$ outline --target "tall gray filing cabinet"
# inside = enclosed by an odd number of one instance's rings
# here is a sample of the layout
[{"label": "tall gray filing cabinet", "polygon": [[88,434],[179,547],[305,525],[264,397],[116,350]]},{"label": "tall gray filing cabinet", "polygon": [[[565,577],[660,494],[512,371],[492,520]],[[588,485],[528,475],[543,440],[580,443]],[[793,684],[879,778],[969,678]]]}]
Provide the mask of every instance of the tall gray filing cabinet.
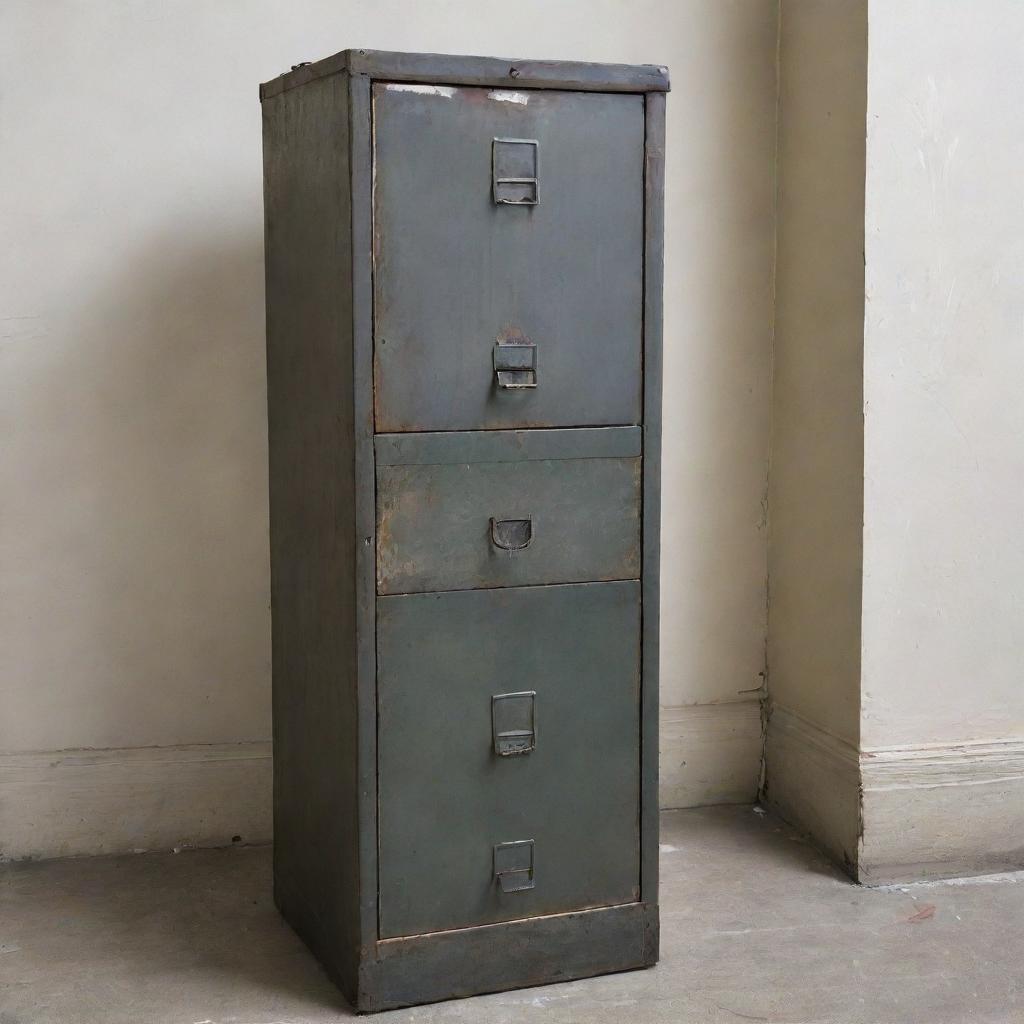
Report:
[{"label": "tall gray filing cabinet", "polygon": [[347,51],[276,78],[261,88],[264,136],[273,650],[275,893],[277,905],[359,1010],[374,1010],[651,965],[657,960],[657,723],[659,494],[665,68]]}]

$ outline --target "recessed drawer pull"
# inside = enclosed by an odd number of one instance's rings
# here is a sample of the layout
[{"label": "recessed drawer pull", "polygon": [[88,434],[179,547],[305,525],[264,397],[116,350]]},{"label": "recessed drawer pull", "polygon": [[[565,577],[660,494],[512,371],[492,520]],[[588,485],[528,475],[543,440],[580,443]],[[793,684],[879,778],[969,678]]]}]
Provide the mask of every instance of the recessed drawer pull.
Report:
[{"label": "recessed drawer pull", "polygon": [[536,748],[536,691],[522,691],[513,693],[497,694],[492,696],[492,729],[494,752],[501,757],[505,757],[528,754]]},{"label": "recessed drawer pull", "polygon": [[534,859],[534,839],[501,843],[494,847],[494,873],[502,893],[512,893],[525,891],[535,888]]},{"label": "recessed drawer pull", "polygon": [[533,206],[539,203],[539,141],[531,139],[507,138],[494,138],[492,142],[492,191],[494,203],[500,205],[514,205]]},{"label": "recessed drawer pull", "polygon": [[517,390],[537,388],[537,344],[524,339],[496,341],[493,352],[493,362],[497,387],[506,390]]},{"label": "recessed drawer pull", "polygon": [[533,538],[533,522],[532,517],[513,519],[497,519],[493,517],[490,520],[490,535],[493,545],[500,549],[511,552],[523,550],[529,546]]}]

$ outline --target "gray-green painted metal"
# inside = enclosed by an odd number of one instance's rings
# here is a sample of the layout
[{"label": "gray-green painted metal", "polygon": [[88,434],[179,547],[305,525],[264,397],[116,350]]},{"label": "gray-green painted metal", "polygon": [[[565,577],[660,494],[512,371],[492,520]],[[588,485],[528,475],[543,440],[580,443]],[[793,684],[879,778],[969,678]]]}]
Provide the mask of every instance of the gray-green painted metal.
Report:
[{"label": "gray-green painted metal", "polygon": [[[387,938],[631,902],[639,898],[639,766],[640,590],[636,581],[383,597],[378,600],[379,799],[381,936]],[[491,696],[526,689],[536,690],[537,739],[534,751],[517,757],[497,758],[492,745]],[[537,876],[534,889],[504,895],[494,883],[491,853],[496,843],[534,839]]]},{"label": "gray-green painted metal", "polygon": [[377,434],[374,440],[377,465],[425,465],[452,462],[466,463],[599,458],[626,458],[640,456],[643,450],[641,427],[603,427],[566,430],[506,430],[421,433]]},{"label": "gray-green painted metal", "polygon": [[[665,69],[661,68],[346,51],[262,86],[264,124],[275,742],[275,898],[281,909],[358,1010],[373,1010],[649,965],[657,960],[657,646],[661,345],[662,203]],[[592,459],[632,460],[642,455],[639,720],[633,743],[639,758],[639,894],[626,904],[390,938],[381,936],[378,770],[377,604],[428,601],[435,596],[376,597],[376,472],[379,467]],[[463,433],[374,434],[373,82],[507,88],[536,97],[544,90],[635,94],[624,98],[643,110],[642,293],[642,408],[625,431],[585,418],[572,430],[536,430],[536,420],[509,423],[510,430],[482,431],[493,419]],[[437,599],[474,601],[520,593],[638,587],[636,583],[601,583],[572,586],[454,592]],[[540,153],[540,203],[535,207],[508,207],[504,213],[537,215],[547,201],[544,149]],[[543,347],[538,349],[538,387],[546,382]],[[538,707],[538,742],[550,724]],[[543,882],[543,850],[538,849],[536,883]],[[483,343],[492,360],[493,338]]]},{"label": "gray-green painted metal", "polygon": [[[375,394],[377,430],[390,432],[640,423],[642,402],[643,198],[644,99],[640,95],[413,86],[381,83],[374,86]],[[491,195],[492,139],[497,136],[537,139],[540,151],[540,202],[537,206],[497,205]],[[499,339],[528,338],[536,347],[536,387],[510,390],[495,385],[494,346]]]},{"label": "gray-green painted metal", "polygon": [[[575,582],[637,579],[640,575],[641,459],[592,458],[576,459],[377,466],[377,565],[378,593],[390,594]],[[528,543],[520,550],[507,550],[494,542],[490,521],[516,520],[527,524]]]}]

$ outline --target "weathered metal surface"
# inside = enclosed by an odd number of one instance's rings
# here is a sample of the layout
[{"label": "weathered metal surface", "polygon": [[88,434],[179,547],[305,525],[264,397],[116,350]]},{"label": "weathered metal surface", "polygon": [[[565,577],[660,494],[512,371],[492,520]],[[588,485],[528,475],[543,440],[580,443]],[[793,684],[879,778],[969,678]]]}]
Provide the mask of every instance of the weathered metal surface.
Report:
[{"label": "weathered metal surface", "polygon": [[[636,581],[383,597],[378,599],[379,827],[379,905],[381,937],[392,937],[631,902],[639,899],[639,711],[640,587]],[[533,689],[543,710],[543,739],[527,757],[498,757],[493,746],[492,696]],[[492,859],[495,844],[524,839],[535,840],[536,885],[528,891],[503,894],[495,882]]]},{"label": "weathered metal surface", "polygon": [[379,466],[377,472],[377,592],[384,594],[639,578],[641,459],[585,459],[487,463]]},{"label": "weathered metal surface", "polygon": [[[642,398],[641,366],[644,199],[644,98],[639,95],[548,91],[514,93],[482,89],[379,83],[374,85],[375,191],[375,402],[377,431],[429,431],[640,423]],[[492,198],[492,144],[495,137],[536,139],[543,154],[541,201],[537,206],[496,205]],[[523,337],[535,346],[535,387],[498,387],[494,361],[495,343]]]},{"label": "weathered metal surface", "polygon": [[322,77],[344,72],[383,80],[542,89],[595,90],[605,92],[626,92],[669,91],[669,70],[663,66],[602,64],[566,61],[540,61],[525,59],[393,52],[350,48],[318,61],[293,65],[292,70],[260,86],[260,98],[265,101],[283,91],[301,86]]},{"label": "weathered metal surface", "polygon": [[645,236],[644,261],[644,421],[643,533],[642,760],[642,899],[647,903],[656,903],[658,890],[658,819],[660,576],[661,496],[663,270],[665,123],[665,95],[649,94],[645,101]]},{"label": "weathered metal surface", "polygon": [[378,434],[374,440],[377,465],[424,465],[449,463],[514,462],[542,460],[602,458],[627,458],[640,456],[642,451],[642,431],[640,427],[605,427],[568,430],[471,431],[430,433]]},{"label": "weathered metal surface", "polygon": [[346,993],[354,997],[361,936],[359,833],[349,824],[356,819],[359,788],[354,757],[361,714],[357,689],[355,588],[357,495],[352,472],[336,471],[355,460],[351,264],[348,191],[337,186],[349,176],[348,82],[335,77],[280,96],[263,105],[272,633],[273,637],[274,847],[275,899],[283,914],[331,967]]},{"label": "weathered metal surface", "polygon": [[499,928],[488,926],[381,941],[362,965],[358,1003],[361,1009],[375,1011],[430,1001],[564,981],[610,972],[646,967],[657,962],[659,946],[658,908],[651,904],[633,903],[615,907],[511,922]]},{"label": "weathered metal surface", "polygon": [[[365,75],[350,75],[348,88],[350,235],[339,239],[339,244],[348,244],[351,252],[353,400],[354,457],[352,468],[355,503],[354,535],[350,538],[355,550],[355,609],[357,673],[358,728],[356,747],[358,785],[355,814],[359,840],[359,868],[350,883],[358,886],[361,934],[364,942],[375,933],[377,922],[377,847],[376,660],[374,448],[372,338],[372,113],[371,82]],[[331,451],[322,453],[329,464],[323,472],[348,474],[349,466],[333,460]],[[336,751],[335,756],[351,758],[351,751]]]},{"label": "weathered metal surface", "polygon": [[[277,80],[263,89],[267,228],[268,382],[270,420],[275,742],[275,899],[358,1010],[371,1010],[643,966],[656,961],[658,480],[660,437],[661,260],[664,69],[524,62],[350,51]],[[437,640],[458,652],[425,688],[447,700],[471,683],[466,672],[450,692],[447,678],[461,662],[494,665],[484,681],[479,740],[457,779],[471,798],[500,802],[496,816],[534,800],[578,824],[563,832],[565,852],[580,834],[607,837],[611,860],[559,868],[543,823],[513,821],[508,834],[485,836],[468,819],[462,841],[419,804],[396,827],[422,853],[437,833],[455,844],[456,861],[479,838],[484,851],[472,864],[495,897],[494,846],[534,839],[534,888],[500,897],[547,900],[554,882],[569,906],[614,901],[619,905],[381,940],[377,808],[402,810],[378,791],[378,742],[396,738],[377,715],[377,606],[385,636],[389,607],[433,602],[507,602],[517,594],[579,593],[630,589],[631,623],[594,626],[586,614],[552,608],[535,620],[521,614],[441,615]],[[536,388],[507,388],[501,397],[521,404],[512,430],[485,416],[462,432],[373,433],[373,360],[390,342],[373,334],[373,78],[431,88],[407,90],[431,119],[460,85],[493,87],[469,90],[457,129],[477,134],[483,121],[484,182],[461,193],[467,209],[518,217],[519,261],[513,268],[498,237],[475,281],[500,297],[512,287],[524,307],[549,302],[551,330],[540,336],[526,317],[510,314],[474,349],[457,323],[455,359],[421,368],[425,387],[434,371],[462,416],[467,375],[483,367],[497,396],[496,346],[516,348],[508,372],[531,371]],[[642,581],[376,598],[375,467],[527,465],[580,460],[638,462],[642,453]],[[592,262],[599,231],[615,232],[601,206],[618,204],[599,184],[630,162],[641,165],[642,197],[634,210],[634,185],[622,193],[631,217],[641,216],[641,240],[618,270]],[[538,206],[495,205],[490,160],[493,137],[537,140]],[[586,317],[602,318],[603,297],[638,268],[644,266],[636,324],[642,320],[644,380],[641,387],[638,334],[620,330],[608,359]],[[508,507],[487,513],[507,560],[531,554],[548,520]],[[596,678],[585,674],[581,638],[602,673],[626,654],[622,646],[598,653],[624,632],[637,639],[629,670],[630,705],[617,712],[622,687],[586,700]],[[420,709],[417,629],[388,633],[408,668],[402,714],[426,722],[442,703]],[[461,734],[436,745],[414,731],[411,740],[425,751],[408,783],[447,788],[447,751],[460,749]],[[623,382],[623,352],[636,361],[634,411],[623,421],[604,416]],[[546,412],[528,416],[523,400],[545,392],[554,378],[561,392],[557,423],[577,429],[543,429]],[[508,771],[551,759],[557,741],[562,751],[520,800],[508,801]],[[525,713],[494,718],[493,698],[536,691],[542,732]],[[587,159],[560,189],[552,154],[568,142]],[[463,258],[456,234],[426,254],[428,264]],[[570,239],[546,238],[537,218],[553,206]],[[562,352],[578,355],[577,338],[586,343],[586,358],[569,377],[558,370]],[[404,251],[377,236],[377,274]],[[468,711],[457,699],[439,728],[454,729]],[[580,100],[623,102],[592,118]],[[479,313],[454,284],[445,302]],[[588,802],[606,791],[612,795],[612,818]],[[524,684],[524,676],[550,671],[551,685]],[[453,885],[447,860],[431,877]],[[642,109],[642,127],[615,110]],[[622,763],[606,781],[605,756]],[[538,253],[526,276],[511,272]],[[494,112],[513,112],[491,132]],[[603,289],[575,298],[598,278]],[[588,527],[586,507],[575,515],[582,530]],[[624,873],[600,879],[614,862]],[[549,800],[540,783],[560,788]],[[612,708],[617,728],[600,715]],[[572,735],[557,734],[572,719]]]}]

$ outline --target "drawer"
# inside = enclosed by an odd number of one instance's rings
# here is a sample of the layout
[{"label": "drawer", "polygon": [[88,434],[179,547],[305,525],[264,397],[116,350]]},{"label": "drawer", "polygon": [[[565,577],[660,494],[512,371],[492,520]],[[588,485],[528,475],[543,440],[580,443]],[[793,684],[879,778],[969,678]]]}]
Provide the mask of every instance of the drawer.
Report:
[{"label": "drawer", "polygon": [[[376,430],[383,432],[638,424],[641,414],[644,187],[644,98],[639,95],[544,90],[522,91],[379,83],[374,85],[374,337]],[[502,177],[531,178],[533,183],[502,184]],[[498,375],[503,359],[514,365],[510,377]],[[520,361],[531,364],[532,375],[514,371]],[[523,188],[523,195],[503,195],[505,187]]]},{"label": "drawer", "polygon": [[641,464],[639,428],[609,428],[590,430],[502,432],[377,436],[377,584],[379,594],[406,593],[638,578],[640,571]]},{"label": "drawer", "polygon": [[378,597],[379,906],[381,937],[394,937],[637,901],[639,880],[639,772],[640,588],[637,582],[624,582]]}]

